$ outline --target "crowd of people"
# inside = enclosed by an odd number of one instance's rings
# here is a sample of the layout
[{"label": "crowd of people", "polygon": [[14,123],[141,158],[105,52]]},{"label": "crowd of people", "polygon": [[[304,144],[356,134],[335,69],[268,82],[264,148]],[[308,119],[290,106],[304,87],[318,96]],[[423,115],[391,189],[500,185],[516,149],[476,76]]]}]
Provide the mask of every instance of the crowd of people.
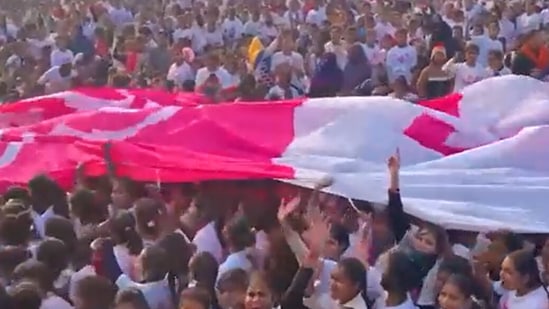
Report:
[{"label": "crowd of people", "polygon": [[[397,154],[388,159],[388,205],[381,205],[320,192],[331,184],[329,179],[320,180],[313,190],[274,181],[208,181],[196,184],[149,184],[116,177],[80,178],[68,193],[45,175],[37,175],[24,187],[10,187],[0,198],[0,309],[333,309],[337,308],[368,309],[549,309],[549,243],[546,235],[521,235],[508,231],[479,232],[450,230],[405,214],[399,192],[400,159]],[[381,1],[321,0],[239,0],[171,1],[113,0],[103,1],[3,0],[0,18],[0,99],[4,104],[21,99],[80,87],[153,88],[171,92],[197,91],[219,102],[276,100],[306,97],[387,95],[411,101],[440,97],[486,78],[507,74],[521,74],[544,80],[549,71],[549,51],[544,29],[549,22],[549,3],[531,0],[502,1],[410,0]]]},{"label": "crowd of people", "polygon": [[405,215],[399,192],[400,158],[396,154],[388,160],[388,205],[374,204],[323,193],[322,189],[331,185],[331,179],[320,179],[313,190],[273,181],[210,181],[197,184],[144,184],[121,178],[80,178],[69,195],[47,176],[39,175],[30,180],[27,187],[11,187],[5,192],[0,210],[0,308],[11,309],[283,309],[323,309],[346,308],[360,309],[417,308],[456,309],[549,309],[548,279],[549,243],[545,235],[520,235],[504,230],[485,233],[451,230]]},{"label": "crowd of people", "polygon": [[[412,101],[437,97],[459,90],[482,79],[512,73],[543,79],[549,71],[549,55],[544,28],[549,22],[549,8],[544,1],[524,0],[505,1],[501,0],[396,0],[392,1],[344,0],[273,0],[141,1],[137,0],[79,1],[37,0],[13,1],[5,0],[0,18],[0,60],[4,65],[1,71],[0,97],[3,102],[85,86],[143,87],[163,89],[167,91],[198,91],[220,101],[251,101],[289,99],[301,96],[316,97],[353,95],[388,95]],[[263,47],[261,53],[249,53],[254,39]]]}]

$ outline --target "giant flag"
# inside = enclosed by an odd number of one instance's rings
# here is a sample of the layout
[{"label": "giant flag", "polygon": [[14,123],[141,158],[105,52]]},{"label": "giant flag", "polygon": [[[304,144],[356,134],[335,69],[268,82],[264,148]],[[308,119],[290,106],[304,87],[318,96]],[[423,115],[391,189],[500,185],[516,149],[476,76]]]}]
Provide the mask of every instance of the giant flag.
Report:
[{"label": "giant flag", "polygon": [[178,96],[151,90],[81,89],[0,106],[0,189],[12,184],[24,184],[37,172],[47,173],[69,189],[77,164],[83,164],[86,175],[95,176],[106,174],[105,155],[111,159],[115,174],[143,181],[181,182],[215,179],[248,179],[275,178],[310,187],[315,180],[328,174],[336,180],[330,191],[347,197],[382,202],[386,199],[387,179],[385,161],[399,147],[402,159],[402,193],[407,213],[450,228],[470,230],[490,230],[504,227],[523,232],[549,232],[546,199],[549,193],[549,85],[521,75],[487,79],[441,99],[414,104],[389,97],[347,97],[308,99],[276,102],[201,104],[202,97]]}]

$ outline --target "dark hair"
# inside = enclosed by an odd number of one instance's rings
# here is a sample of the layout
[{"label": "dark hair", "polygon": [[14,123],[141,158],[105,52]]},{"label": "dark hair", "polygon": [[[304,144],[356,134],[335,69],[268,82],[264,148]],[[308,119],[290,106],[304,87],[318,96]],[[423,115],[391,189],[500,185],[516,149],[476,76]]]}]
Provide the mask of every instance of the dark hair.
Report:
[{"label": "dark hair", "polygon": [[528,281],[526,284],[526,288],[530,289],[534,289],[540,286],[543,286],[539,272],[538,266],[532,251],[528,249],[522,249],[510,253],[507,256],[512,262],[515,269],[521,276],[528,276]]},{"label": "dark hair", "polygon": [[339,224],[335,223],[337,224],[332,224],[330,228],[330,237],[337,241],[341,249],[340,254],[344,252],[350,245],[349,234],[347,230],[342,224]]},{"label": "dark hair", "polygon": [[116,291],[116,287],[107,279],[103,277],[95,275],[96,276],[88,276],[83,278],[76,283],[75,292],[78,298],[82,299],[90,308],[109,308],[112,304],[115,298]]},{"label": "dark hair", "polygon": [[65,245],[69,253],[74,251],[77,239],[76,233],[75,233],[72,222],[68,219],[60,216],[55,215],[47,219],[44,230],[45,232],[45,236],[55,238],[62,241]]},{"label": "dark hair", "polygon": [[33,221],[31,216],[30,209],[20,202],[11,200],[0,208],[0,238],[5,245],[16,245],[14,246],[25,245],[31,238],[31,230],[33,225]]},{"label": "dark hair", "polygon": [[125,245],[128,249],[131,255],[138,255],[143,248],[143,243],[141,238],[138,234],[135,229],[135,219],[132,213],[128,211],[124,210],[119,212],[115,218],[111,220],[110,229],[110,233],[113,240],[115,244],[120,245]]},{"label": "dark hair", "polygon": [[343,270],[345,276],[353,283],[357,285],[360,293],[366,304],[371,304],[366,295],[367,283],[367,272],[365,267],[363,263],[359,260],[355,258],[343,258],[338,262],[338,266]]},{"label": "dark hair", "polygon": [[49,292],[53,290],[53,283],[55,278],[52,274],[47,265],[39,261],[33,259],[29,259],[18,265],[17,265],[13,272],[12,279],[16,282],[25,280],[29,280],[35,282],[45,292]]},{"label": "dark hair", "polygon": [[413,271],[414,265],[406,253],[397,250],[391,253],[388,258],[388,267],[382,278],[382,285],[385,290],[389,290],[404,294],[416,287],[420,285],[423,279],[419,276],[417,272]]},{"label": "dark hair", "polygon": [[39,174],[31,179],[28,184],[31,194],[32,205],[39,213],[51,206],[52,206],[55,213],[68,218],[68,204],[65,192],[62,188],[49,177],[43,174]]},{"label": "dark hair", "polygon": [[139,231],[149,236],[158,236],[160,232],[160,226],[159,217],[163,208],[162,202],[155,199],[149,198],[141,198],[135,202],[134,210],[136,223],[138,231]]},{"label": "dark hair", "polygon": [[235,268],[237,269],[232,269],[225,272],[220,275],[217,281],[216,285],[216,289],[221,292],[237,290],[240,291],[244,291],[247,289],[249,282],[249,278],[248,273],[244,270],[240,268]]},{"label": "dark hair", "polygon": [[524,247],[524,239],[522,236],[512,232],[505,232],[501,234],[503,242],[509,253],[510,252],[517,251],[523,249]]},{"label": "dark hair", "polygon": [[43,296],[39,286],[35,283],[31,281],[24,281],[19,283],[12,287],[9,291],[10,302],[11,308],[32,309],[37,309],[41,308]]},{"label": "dark hair", "polygon": [[451,274],[460,274],[468,276],[472,276],[473,272],[472,266],[468,260],[460,256],[455,255],[451,255],[443,259],[440,264],[438,270],[440,272],[445,272]]},{"label": "dark hair", "polygon": [[44,263],[52,274],[53,278],[57,278],[63,270],[67,268],[69,263],[69,252],[67,246],[61,240],[54,238],[50,238],[41,242],[38,246],[36,252],[36,259],[39,261]]},{"label": "dark hair", "polygon": [[245,217],[241,216],[233,218],[226,223],[225,228],[227,232],[227,237],[230,244],[236,251],[240,251],[245,249],[253,245],[255,241],[255,236],[253,232],[252,233],[252,228],[248,222]]},{"label": "dark hair", "polygon": [[71,210],[78,218],[82,224],[96,223],[100,223],[103,219],[103,214],[100,210],[100,205],[97,205],[95,196],[93,192],[85,188],[79,188],[70,195],[69,201],[71,206]]},{"label": "dark hair", "polygon": [[0,248],[0,276],[11,276],[16,266],[27,260],[31,257],[30,253],[24,247],[18,246],[4,246]]},{"label": "dark hair", "polygon": [[471,278],[471,277],[461,274],[454,274],[449,277],[445,283],[446,284],[451,284],[457,287],[460,291],[465,297],[466,298],[468,298],[474,295],[476,286]]},{"label": "dark hair", "polygon": [[478,45],[470,42],[466,44],[465,48],[465,52],[470,52],[468,51],[474,52],[478,54],[479,53],[479,49]]},{"label": "dark hair", "polygon": [[150,309],[150,308],[143,294],[139,289],[132,287],[121,290],[119,290],[115,298],[114,304],[117,305],[128,303],[132,304],[136,309]]},{"label": "dark hair", "polygon": [[193,253],[193,249],[182,234],[178,232],[176,232],[163,236],[156,244],[170,254],[167,255],[168,273],[168,282],[174,303],[178,301],[177,297],[182,288],[187,284],[188,267],[189,261]]},{"label": "dark hair", "polygon": [[211,303],[211,299],[210,295],[207,290],[197,287],[193,287],[183,290],[180,296],[180,303],[181,303],[186,300],[191,300],[196,302],[200,304],[203,308],[203,309],[207,309],[210,308]]},{"label": "dark hair", "polygon": [[146,248],[143,252],[141,259],[142,263],[142,267],[145,280],[152,281],[157,281],[165,278],[166,274],[169,272],[168,257],[168,253],[161,247],[156,244]]},{"label": "dark hair", "polygon": [[213,293],[213,288],[214,288],[218,273],[218,264],[216,260],[211,253],[207,252],[199,252],[191,258],[189,265],[190,270],[192,278],[191,279],[196,281],[198,287],[204,288]]},{"label": "dark hair", "polygon": [[30,206],[31,204],[31,200],[30,195],[27,189],[23,187],[15,186],[11,186],[13,187],[9,187],[3,196],[4,201],[8,201],[12,199],[21,201],[25,206]]}]

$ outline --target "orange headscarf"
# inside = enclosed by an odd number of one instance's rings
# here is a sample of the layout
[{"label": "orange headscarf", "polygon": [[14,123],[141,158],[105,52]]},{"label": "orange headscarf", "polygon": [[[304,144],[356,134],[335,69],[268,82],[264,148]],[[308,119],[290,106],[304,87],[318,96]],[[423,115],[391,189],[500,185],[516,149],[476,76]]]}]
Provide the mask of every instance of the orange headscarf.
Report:
[{"label": "orange headscarf", "polygon": [[537,51],[537,52],[532,49],[528,44],[525,44],[520,50],[524,55],[534,62],[537,69],[545,69],[549,67],[549,49],[545,46],[541,46]]}]

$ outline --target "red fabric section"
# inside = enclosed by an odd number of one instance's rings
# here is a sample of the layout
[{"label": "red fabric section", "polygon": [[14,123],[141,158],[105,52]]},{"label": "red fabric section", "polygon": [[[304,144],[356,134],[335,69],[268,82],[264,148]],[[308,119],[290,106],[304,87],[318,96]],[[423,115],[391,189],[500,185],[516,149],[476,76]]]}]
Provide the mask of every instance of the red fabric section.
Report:
[{"label": "red fabric section", "polygon": [[420,105],[436,110],[446,113],[453,116],[460,117],[459,108],[459,104],[463,96],[462,94],[458,93],[453,93],[446,96],[439,98],[427,100],[419,102]]},{"label": "red fabric section", "polygon": [[445,144],[448,138],[456,130],[453,126],[426,113],[424,113],[415,119],[409,127],[404,132],[405,135],[415,140],[424,147],[431,149],[445,155],[454,154],[466,150],[464,149],[450,147]]},{"label": "red fabric section", "polygon": [[[83,163],[85,174],[89,176],[104,175],[107,171],[104,146],[110,140],[110,158],[113,163],[116,175],[146,181],[178,182],[214,179],[293,178],[294,172],[292,168],[274,164],[272,159],[280,157],[294,137],[294,109],[301,104],[300,100],[271,104],[232,103],[220,105],[195,105],[163,106],[149,99],[151,95],[133,92],[130,107],[136,107],[154,103],[159,107],[136,109],[109,109],[78,112],[79,108],[48,98],[54,105],[49,115],[60,115],[31,125],[7,128],[0,134],[0,192],[12,184],[23,185],[37,173],[45,172],[55,179],[66,189],[73,185],[76,166]],[[128,99],[113,90],[105,89],[99,106],[117,107],[109,102]],[[93,104],[98,104],[92,96],[83,95],[87,90],[71,93],[76,101],[84,97]],[[25,102],[17,102],[11,108],[20,112],[29,105]],[[43,102],[39,100],[35,104],[40,107]],[[102,94],[94,93],[96,100]]]}]

